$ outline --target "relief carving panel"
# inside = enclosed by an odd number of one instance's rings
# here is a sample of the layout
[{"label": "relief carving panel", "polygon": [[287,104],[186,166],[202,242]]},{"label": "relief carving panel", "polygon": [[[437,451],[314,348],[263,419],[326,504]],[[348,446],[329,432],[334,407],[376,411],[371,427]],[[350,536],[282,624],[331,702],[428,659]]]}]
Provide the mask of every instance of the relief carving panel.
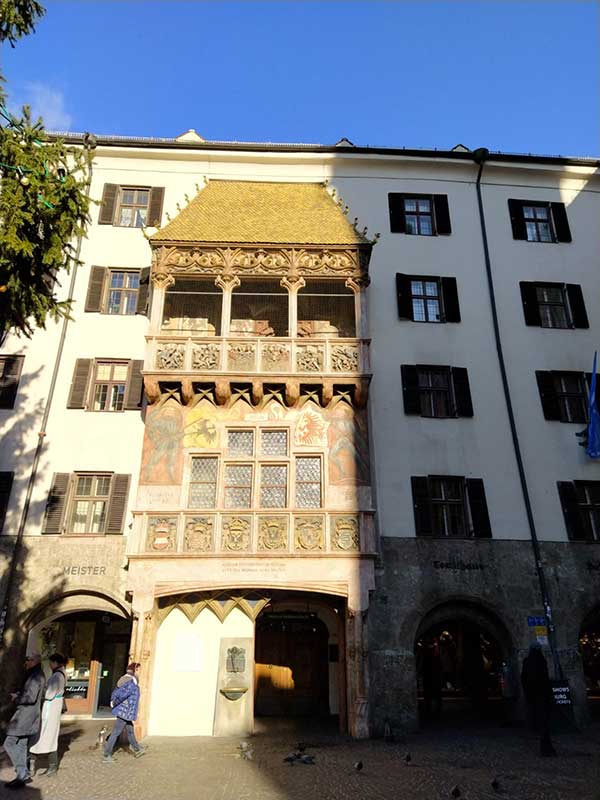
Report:
[{"label": "relief carving panel", "polygon": [[359,520],[353,516],[335,516],[331,518],[331,543],[332,549],[349,552],[354,551],[359,551],[360,547]]},{"label": "relief carving panel", "polygon": [[259,517],[259,526],[258,549],[264,551],[286,551],[288,547],[288,517],[276,517]]},{"label": "relief carving panel", "polygon": [[163,552],[174,551],[176,546],[177,521],[177,517],[158,516],[148,518],[147,550]]},{"label": "relief carving panel", "polygon": [[199,345],[194,345],[192,349],[192,368],[196,370],[217,370],[219,363],[219,359],[220,349],[219,345],[211,344],[201,344]]},{"label": "relief carving panel", "polygon": [[332,370],[338,372],[356,372],[359,368],[359,352],[357,347],[352,345],[333,345],[331,353],[331,360]]},{"label": "relief carving panel", "polygon": [[214,550],[214,538],[213,534],[214,528],[214,518],[206,516],[195,516],[197,517],[186,518],[184,536],[184,548],[186,552],[209,552]]},{"label": "relief carving panel", "polygon": [[222,520],[222,534],[221,538],[222,544],[222,549],[231,552],[241,552],[248,551],[250,544],[250,519],[247,517],[231,516],[225,516]]},{"label": "relief carving panel", "polygon": [[324,520],[322,516],[299,516],[294,518],[294,545],[296,550],[305,551],[324,551]]},{"label": "relief carving panel", "polygon": [[185,345],[177,343],[167,343],[160,344],[157,350],[157,367],[160,369],[166,369],[170,370],[183,368],[185,355]]},{"label": "relief carving panel", "polygon": [[324,362],[324,351],[322,346],[314,345],[298,345],[296,353],[296,366],[298,370],[308,372],[317,372],[322,371]]}]

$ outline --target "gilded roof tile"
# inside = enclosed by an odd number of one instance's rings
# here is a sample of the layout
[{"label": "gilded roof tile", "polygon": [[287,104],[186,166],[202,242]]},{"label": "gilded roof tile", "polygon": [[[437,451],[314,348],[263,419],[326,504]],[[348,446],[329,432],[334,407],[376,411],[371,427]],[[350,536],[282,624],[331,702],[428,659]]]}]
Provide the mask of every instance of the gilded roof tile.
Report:
[{"label": "gilded roof tile", "polygon": [[293,183],[211,180],[176,217],[149,238],[154,242],[201,242],[318,245],[356,245],[369,242],[352,225],[322,183]]}]

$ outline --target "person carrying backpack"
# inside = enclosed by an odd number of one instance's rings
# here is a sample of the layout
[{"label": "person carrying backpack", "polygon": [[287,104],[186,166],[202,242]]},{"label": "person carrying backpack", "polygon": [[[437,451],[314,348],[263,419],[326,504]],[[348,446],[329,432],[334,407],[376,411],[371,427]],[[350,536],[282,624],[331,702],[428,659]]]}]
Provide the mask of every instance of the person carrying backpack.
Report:
[{"label": "person carrying backpack", "polygon": [[137,718],[140,693],[138,675],[140,664],[132,661],[128,666],[126,674],[119,679],[111,697],[111,712],[116,719],[112,732],[106,740],[103,757],[103,763],[114,763],[112,753],[115,745],[122,731],[126,729],[130,749],[136,758],[141,757],[145,752],[145,748],[140,745],[135,736],[133,723]]}]

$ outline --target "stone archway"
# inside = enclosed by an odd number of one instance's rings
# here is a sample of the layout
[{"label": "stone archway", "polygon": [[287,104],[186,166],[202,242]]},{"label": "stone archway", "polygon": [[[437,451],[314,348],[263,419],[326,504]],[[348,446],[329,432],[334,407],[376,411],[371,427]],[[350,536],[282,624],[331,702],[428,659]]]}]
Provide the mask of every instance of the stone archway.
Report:
[{"label": "stone archway", "polygon": [[507,709],[503,699],[508,692],[508,687],[516,693],[516,667],[511,636],[501,619],[492,611],[475,601],[452,599],[436,605],[423,616],[416,631],[414,643],[420,718],[426,722],[443,718],[461,724],[470,716],[504,718]]}]

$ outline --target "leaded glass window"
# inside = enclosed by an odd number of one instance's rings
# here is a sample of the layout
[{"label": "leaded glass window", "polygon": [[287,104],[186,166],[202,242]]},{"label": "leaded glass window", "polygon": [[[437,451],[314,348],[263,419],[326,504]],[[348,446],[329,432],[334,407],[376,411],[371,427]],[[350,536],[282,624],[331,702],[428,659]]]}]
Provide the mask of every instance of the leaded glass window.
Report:
[{"label": "leaded glass window", "polygon": [[287,493],[288,471],[287,464],[275,465],[261,465],[260,486],[260,508],[285,508],[287,505]]},{"label": "leaded glass window", "polygon": [[287,456],[288,444],[287,430],[271,430],[267,429],[261,431],[261,454],[264,456]]},{"label": "leaded glass window", "polygon": [[321,508],[321,457],[307,456],[296,457],[296,506],[299,508]]},{"label": "leaded glass window", "polygon": [[252,491],[253,466],[250,464],[226,464],[225,468],[224,483],[224,505],[226,509],[251,508]]},{"label": "leaded glass window", "polygon": [[254,431],[250,430],[229,430],[227,444],[229,456],[234,456],[249,457],[254,455]]},{"label": "leaded glass window", "polygon": [[217,474],[218,472],[218,457],[193,457],[192,461],[189,500],[189,506],[195,508],[214,508],[216,504]]}]

